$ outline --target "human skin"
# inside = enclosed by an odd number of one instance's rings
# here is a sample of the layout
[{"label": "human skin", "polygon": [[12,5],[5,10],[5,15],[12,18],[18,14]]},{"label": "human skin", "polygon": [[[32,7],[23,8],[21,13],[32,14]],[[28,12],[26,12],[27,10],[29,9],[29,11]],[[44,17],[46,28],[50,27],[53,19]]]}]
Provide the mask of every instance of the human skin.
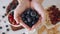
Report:
[{"label": "human skin", "polygon": [[[17,23],[19,23],[24,27],[29,30],[29,31],[34,29],[38,27],[41,23],[45,22],[46,18],[45,20],[45,12],[41,4],[42,4],[43,0],[32,0],[31,2],[28,0],[18,0],[19,4],[15,10],[14,11],[14,19],[15,19]],[[42,18],[39,18],[39,20],[36,24],[31,27],[33,28],[31,28],[24,23],[23,22],[21,19],[20,14],[27,8],[29,8],[30,7],[34,9],[40,14]],[[42,20],[41,21],[41,19],[42,19]]]}]

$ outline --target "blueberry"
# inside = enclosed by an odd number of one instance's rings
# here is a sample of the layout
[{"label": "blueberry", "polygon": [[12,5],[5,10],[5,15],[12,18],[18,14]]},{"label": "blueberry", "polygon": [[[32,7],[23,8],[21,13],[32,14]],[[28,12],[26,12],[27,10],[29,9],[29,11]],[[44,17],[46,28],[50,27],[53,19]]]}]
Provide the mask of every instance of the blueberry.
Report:
[{"label": "blueberry", "polygon": [[30,22],[31,22],[31,18],[27,18],[27,21]]},{"label": "blueberry", "polygon": [[1,33],[4,34],[5,34],[5,32]]},{"label": "blueberry", "polygon": [[2,7],[5,9],[5,6]]},{"label": "blueberry", "polygon": [[2,29],[1,25],[0,28],[1,29]]},{"label": "blueberry", "polygon": [[25,34],[24,32],[23,34]]},{"label": "blueberry", "polygon": [[8,25],[5,26],[8,27]]},{"label": "blueberry", "polygon": [[31,12],[31,16],[36,16],[36,12]]},{"label": "blueberry", "polygon": [[6,21],[3,22],[6,23]]},{"label": "blueberry", "polygon": [[3,14],[2,18],[6,17],[4,16]]},{"label": "blueberry", "polygon": [[6,30],[9,31],[9,29]]}]

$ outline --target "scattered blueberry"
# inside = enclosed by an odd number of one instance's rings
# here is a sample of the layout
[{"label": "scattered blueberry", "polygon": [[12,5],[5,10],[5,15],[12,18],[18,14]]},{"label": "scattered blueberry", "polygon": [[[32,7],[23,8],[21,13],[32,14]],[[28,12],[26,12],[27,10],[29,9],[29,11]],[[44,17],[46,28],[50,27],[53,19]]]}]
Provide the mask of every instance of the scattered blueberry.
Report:
[{"label": "scattered blueberry", "polygon": [[25,34],[24,32],[23,34]]},{"label": "scattered blueberry", "polygon": [[3,22],[6,23],[6,21]]},{"label": "scattered blueberry", "polygon": [[5,34],[5,32],[2,32],[2,34]]},{"label": "scattered blueberry", "polygon": [[1,25],[0,28],[1,29],[2,29]]},{"label": "scattered blueberry", "polygon": [[8,25],[5,26],[8,27]]},{"label": "scattered blueberry", "polygon": [[5,6],[2,7],[5,9]]},{"label": "scattered blueberry", "polygon": [[3,14],[2,18],[6,17],[4,16]]},{"label": "scattered blueberry", "polygon": [[8,31],[9,31],[9,29],[5,29]]}]

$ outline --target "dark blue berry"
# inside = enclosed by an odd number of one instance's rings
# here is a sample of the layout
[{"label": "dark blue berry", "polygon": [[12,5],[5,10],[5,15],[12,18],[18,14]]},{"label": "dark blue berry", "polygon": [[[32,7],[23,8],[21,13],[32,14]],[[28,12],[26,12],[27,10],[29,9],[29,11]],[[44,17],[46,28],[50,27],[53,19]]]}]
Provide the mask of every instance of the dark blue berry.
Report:
[{"label": "dark blue berry", "polygon": [[9,29],[6,30],[9,31]]},{"label": "dark blue berry", "polygon": [[2,18],[6,17],[4,16],[3,14]]},{"label": "dark blue berry", "polygon": [[2,32],[2,34],[5,34],[5,32]]},{"label": "dark blue berry", "polygon": [[8,27],[8,25],[5,26]]},{"label": "dark blue berry", "polygon": [[5,6],[3,6],[3,9],[5,9]]},{"label": "dark blue berry", "polygon": [[0,28],[1,29],[2,29],[1,25]]}]

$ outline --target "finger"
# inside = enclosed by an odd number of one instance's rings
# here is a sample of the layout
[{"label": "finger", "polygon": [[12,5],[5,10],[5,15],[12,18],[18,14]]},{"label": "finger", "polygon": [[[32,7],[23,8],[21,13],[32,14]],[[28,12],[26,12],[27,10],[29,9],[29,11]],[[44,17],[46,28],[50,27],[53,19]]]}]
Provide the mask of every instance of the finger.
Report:
[{"label": "finger", "polygon": [[21,25],[29,31],[31,30],[31,28],[25,24],[24,23],[20,23]]},{"label": "finger", "polygon": [[14,12],[14,18],[17,23],[17,25],[20,21],[20,20],[18,12]]},{"label": "finger", "polygon": [[19,22],[20,24],[20,15],[25,9],[25,5],[18,5],[16,9],[14,11],[14,18],[18,24]]},{"label": "finger", "polygon": [[41,23],[41,18],[39,18],[39,21],[34,25],[33,26],[31,29],[32,30],[36,28],[40,25],[41,25],[42,21]]}]

